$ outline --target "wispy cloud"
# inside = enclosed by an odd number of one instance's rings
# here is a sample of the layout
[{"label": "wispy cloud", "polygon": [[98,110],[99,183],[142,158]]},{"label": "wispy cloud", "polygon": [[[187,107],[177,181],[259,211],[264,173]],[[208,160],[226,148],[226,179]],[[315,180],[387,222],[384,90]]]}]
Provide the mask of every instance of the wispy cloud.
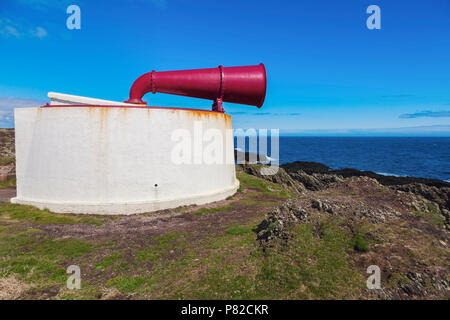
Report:
[{"label": "wispy cloud", "polygon": [[415,113],[405,114],[401,114],[399,117],[399,118],[408,119],[424,117],[437,118],[446,117],[450,117],[450,111],[436,111],[438,112],[432,111],[427,111],[429,110],[425,111],[420,111]]},{"label": "wispy cloud", "polygon": [[22,35],[21,31],[20,33],[17,26],[12,23],[11,22],[9,19],[0,18],[0,35],[6,37],[18,37],[22,36]]},{"label": "wispy cloud", "polygon": [[36,107],[41,106],[46,103],[40,100],[24,98],[6,97],[0,97],[0,127],[13,127],[13,118],[14,108],[29,107]]},{"label": "wispy cloud", "polygon": [[39,26],[37,27],[33,30],[31,32],[35,37],[42,38],[46,36],[47,36],[47,31],[43,28]]},{"label": "wispy cloud", "polygon": [[0,36],[7,37],[13,37],[18,38],[26,36],[31,37],[43,38],[47,36],[48,32],[43,27],[39,26],[31,26],[26,23],[21,24],[13,21],[7,18],[0,18]]}]

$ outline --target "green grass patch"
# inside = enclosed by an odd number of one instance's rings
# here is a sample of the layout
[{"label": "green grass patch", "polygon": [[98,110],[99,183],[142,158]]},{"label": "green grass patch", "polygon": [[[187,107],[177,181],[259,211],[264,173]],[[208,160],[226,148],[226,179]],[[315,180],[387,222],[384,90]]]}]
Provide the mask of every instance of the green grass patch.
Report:
[{"label": "green grass patch", "polygon": [[92,246],[89,242],[79,239],[64,239],[54,240],[46,239],[41,242],[34,244],[32,248],[34,254],[36,254],[50,258],[63,257],[69,259],[78,257],[83,255],[92,251]]},{"label": "green grass patch", "polygon": [[63,300],[88,300],[99,299],[104,293],[101,287],[97,284],[86,281],[81,278],[81,290],[70,290],[63,287],[59,294],[57,298]]},{"label": "green grass patch", "polygon": [[147,280],[146,277],[140,276],[126,276],[122,275],[111,279],[107,281],[106,285],[110,287],[114,287],[124,293],[130,293],[135,292],[146,284]]},{"label": "green grass patch", "polygon": [[364,235],[360,233],[357,233],[352,237],[351,242],[351,247],[355,250],[361,252],[367,252],[369,249],[369,243],[367,239],[365,239]]},{"label": "green grass patch", "polygon": [[187,211],[189,208],[189,206],[188,206],[184,205],[186,206],[181,206],[174,209],[174,212],[179,213],[181,213]]},{"label": "green grass patch", "polygon": [[250,226],[235,225],[228,227],[225,231],[227,234],[235,236],[245,235],[251,233],[252,233],[252,227]]},{"label": "green grass patch", "polygon": [[427,213],[429,214],[424,214],[424,217],[432,224],[439,227],[444,227],[445,225],[445,217],[437,213]]},{"label": "green grass patch", "polygon": [[257,189],[263,192],[267,195],[282,198],[286,198],[290,197],[290,193],[283,188],[279,185],[262,179],[252,175],[250,175],[241,171],[236,172],[238,178],[240,182],[251,188]]},{"label": "green grass patch", "polygon": [[429,202],[427,204],[427,208],[430,213],[434,214],[438,214],[438,208],[436,204]]},{"label": "green grass patch", "polygon": [[176,232],[171,232],[167,234],[159,237],[156,237],[155,239],[159,244],[161,246],[165,246],[169,243],[176,241],[179,239],[189,237],[189,235],[185,234],[180,234]]},{"label": "green grass patch", "polygon": [[233,206],[221,206],[223,207],[209,208],[202,208],[198,210],[192,213],[198,216],[202,216],[205,214],[213,213],[230,210],[233,209]]},{"label": "green grass patch", "polygon": [[12,178],[10,179],[9,179],[5,181],[0,182],[0,189],[3,188],[7,188],[16,187],[16,178]]},{"label": "green grass patch", "polygon": [[424,214],[425,218],[431,223],[435,225],[440,227],[444,227],[445,223],[445,220],[444,216],[439,213],[439,208],[437,204],[431,203],[427,203],[427,206],[428,212]]},{"label": "green grass patch", "polygon": [[111,241],[103,242],[97,245],[98,248],[111,248],[115,246],[119,240],[115,239]]},{"label": "green grass patch", "polygon": [[445,225],[445,219],[443,215],[439,213],[439,209],[437,205],[433,203],[427,203],[426,205],[427,207],[425,212],[423,211],[419,211],[411,209],[410,210],[411,214],[415,217],[418,218],[422,218],[426,220],[432,224],[439,227],[444,227]]},{"label": "green grass patch", "polygon": [[[129,272],[129,266],[122,263],[118,266],[123,274],[112,278],[106,281],[106,286],[115,288],[124,294],[129,294],[131,293],[139,297],[151,291],[154,284],[163,291],[165,281],[172,282],[176,276],[182,277],[178,270],[173,269],[177,263],[170,261],[165,262],[159,261],[150,265],[144,265],[136,275],[136,271]],[[162,298],[158,296],[155,299]]]},{"label": "green grass patch", "polygon": [[115,253],[104,257],[102,261],[95,264],[94,267],[97,270],[102,270],[110,266],[113,266],[117,260],[118,260],[123,257],[122,256],[120,253]]},{"label": "green grass patch", "polygon": [[37,224],[93,224],[99,226],[103,224],[103,219],[95,217],[83,216],[61,214],[51,213],[48,209],[42,210],[35,207],[23,205],[15,204],[0,203],[0,216],[4,217],[8,217],[14,220],[25,220]]},{"label": "green grass patch", "polygon": [[[293,228],[294,238],[286,246],[269,248],[265,257],[259,278],[265,284],[263,287],[267,295],[273,297],[288,297],[296,299],[333,299],[357,297],[364,286],[364,278],[352,269],[351,260],[347,253],[348,245],[348,233],[335,224],[325,221],[321,224],[321,238],[314,237],[312,232],[315,227],[311,224],[302,224]],[[270,292],[278,292],[274,295]]]},{"label": "green grass patch", "polygon": [[136,256],[138,261],[143,262],[154,262],[161,259],[165,258],[169,253],[170,249],[177,247],[178,243],[182,241],[184,237],[185,239],[188,235],[179,234],[175,232],[171,232],[163,236],[153,239],[158,243],[141,250],[137,251]]},{"label": "green grass patch", "polygon": [[4,166],[8,165],[12,163],[15,163],[15,157],[0,157],[0,166]]},{"label": "green grass patch", "polygon": [[239,203],[250,206],[254,206],[271,207],[276,205],[279,203],[276,201],[262,201],[250,199],[242,199],[244,200],[239,200]]},{"label": "green grass patch", "polygon": [[73,263],[72,259],[80,257],[92,251],[92,246],[89,242],[78,239],[66,239],[60,240],[40,239],[38,230],[32,229],[12,232],[11,227],[9,229],[0,231],[0,277],[6,277],[12,274],[18,276],[22,281],[34,283],[38,289],[57,284],[64,285],[68,276],[65,272],[65,268]]},{"label": "green grass patch", "polygon": [[11,231],[12,227],[6,227],[6,226],[0,230],[0,257],[4,258],[8,256],[16,254],[20,249],[26,247],[35,242],[34,234],[38,232],[36,229],[30,228],[26,230],[16,231],[18,230]]},{"label": "green grass patch", "polygon": [[400,282],[405,283],[410,283],[411,281],[407,276],[401,273],[395,272],[394,274],[393,272],[387,280],[385,286],[389,288],[390,287],[396,287]]},{"label": "green grass patch", "polygon": [[264,252],[259,246],[253,231],[260,219],[244,225],[232,225],[225,229],[226,236],[212,236],[208,241],[190,245],[184,256],[180,256],[177,260],[164,260],[156,259],[144,278],[134,279],[135,275],[110,281],[121,291],[137,290],[137,292],[150,294],[150,299],[334,299],[358,297],[366,285],[364,276],[352,269],[351,259],[348,253],[350,236],[346,230],[333,223],[321,221],[321,237],[313,236],[314,223],[296,226],[293,230],[294,237],[285,245],[279,245],[275,242],[273,247],[268,247]]},{"label": "green grass patch", "polygon": [[117,267],[117,272],[119,272],[123,271],[128,272],[130,269],[128,262],[124,261],[121,262],[117,264],[118,269]]}]

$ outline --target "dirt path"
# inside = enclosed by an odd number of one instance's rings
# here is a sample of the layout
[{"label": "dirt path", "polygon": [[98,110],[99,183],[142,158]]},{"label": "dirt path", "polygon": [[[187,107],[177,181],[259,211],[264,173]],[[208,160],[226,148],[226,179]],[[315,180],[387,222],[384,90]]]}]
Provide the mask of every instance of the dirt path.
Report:
[{"label": "dirt path", "polygon": [[[259,190],[252,188],[244,188],[241,193],[236,193],[232,198],[204,205],[194,205],[181,208],[163,210],[146,214],[138,214],[126,216],[108,216],[106,222],[99,226],[92,224],[40,224],[33,226],[45,232],[48,237],[55,239],[74,238],[81,238],[97,242],[117,240],[125,244],[132,239],[138,243],[173,232],[192,235],[189,239],[193,240],[221,232],[231,225],[245,222],[252,218],[269,211],[283,199],[267,195]],[[16,188],[5,188],[0,190],[0,203],[9,203],[11,198],[16,196]],[[221,211],[212,213],[207,212],[203,214],[198,211],[219,209]]]},{"label": "dirt path", "polygon": [[[258,190],[245,189],[243,193],[237,194],[230,199],[216,202],[210,204],[180,208],[173,210],[163,210],[148,214],[139,214],[127,216],[115,216],[101,226],[82,224],[71,225],[63,224],[45,224],[36,226],[53,238],[82,238],[101,242],[115,240],[127,244],[130,240],[138,242],[144,241],[173,232],[190,235],[190,241],[221,232],[231,225],[242,223],[271,210],[281,199],[266,195]],[[252,200],[263,205],[244,203],[249,193],[253,194]],[[214,210],[216,209],[225,209],[219,212],[200,214],[201,210]]]}]

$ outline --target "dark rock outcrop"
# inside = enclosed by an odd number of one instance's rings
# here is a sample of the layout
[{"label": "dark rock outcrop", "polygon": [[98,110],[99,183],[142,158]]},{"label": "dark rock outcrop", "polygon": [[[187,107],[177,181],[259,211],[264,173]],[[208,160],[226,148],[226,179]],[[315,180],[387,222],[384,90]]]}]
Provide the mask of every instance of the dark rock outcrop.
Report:
[{"label": "dark rock outcrop", "polygon": [[334,170],[322,164],[314,162],[306,162],[296,161],[296,162],[280,165],[290,176],[303,184],[307,188],[314,191],[321,190],[327,187],[330,183],[340,181],[345,178],[356,177],[369,177],[376,180],[382,185],[390,187],[395,190],[400,190],[422,196],[426,199],[437,203],[441,210],[450,211],[450,183],[441,180],[433,179],[410,177],[400,177],[380,175],[370,171],[362,171],[349,168]]},{"label": "dark rock outcrop", "polygon": [[309,162],[295,161],[295,162],[284,164],[280,166],[289,174],[295,173],[301,170],[309,175],[322,174],[339,176],[344,178],[366,176],[377,180],[381,184],[386,186],[397,185],[403,185],[415,183],[420,183],[429,186],[433,186],[437,188],[446,187],[450,187],[450,183],[436,179],[432,179],[412,177],[401,177],[381,175],[370,171],[361,171],[356,169],[348,168],[334,170],[322,164],[314,162]]},{"label": "dark rock outcrop", "polygon": [[450,229],[450,187],[442,187],[430,186],[425,184],[419,183],[413,183],[411,184],[395,186],[391,186],[391,188],[397,190],[412,193],[421,196],[426,199],[439,205],[437,209],[440,214],[444,216],[445,221],[445,225]]},{"label": "dark rock outcrop", "polygon": [[286,240],[289,238],[289,234],[287,230],[287,227],[303,222],[307,221],[308,213],[293,199],[289,199],[281,205],[268,214],[264,220],[260,223],[255,231],[257,232],[257,239],[263,242],[267,242],[275,238]]},{"label": "dark rock outcrop", "polygon": [[450,186],[448,187],[443,186],[443,187],[430,186],[425,184],[419,183],[413,183],[411,184],[395,186],[391,187],[396,190],[401,190],[401,191],[414,193],[414,194],[423,196],[426,199],[435,202],[442,208],[450,209]]}]

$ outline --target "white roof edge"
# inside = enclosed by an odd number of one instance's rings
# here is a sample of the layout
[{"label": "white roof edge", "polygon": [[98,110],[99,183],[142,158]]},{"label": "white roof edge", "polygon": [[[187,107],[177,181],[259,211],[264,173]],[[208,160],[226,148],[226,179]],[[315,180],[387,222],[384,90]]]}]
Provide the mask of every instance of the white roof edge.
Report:
[{"label": "white roof edge", "polygon": [[61,93],[52,92],[48,92],[48,97],[50,100],[50,105],[107,105],[136,106],[136,104],[132,104],[114,101],[100,99],[80,96],[73,95]]}]

